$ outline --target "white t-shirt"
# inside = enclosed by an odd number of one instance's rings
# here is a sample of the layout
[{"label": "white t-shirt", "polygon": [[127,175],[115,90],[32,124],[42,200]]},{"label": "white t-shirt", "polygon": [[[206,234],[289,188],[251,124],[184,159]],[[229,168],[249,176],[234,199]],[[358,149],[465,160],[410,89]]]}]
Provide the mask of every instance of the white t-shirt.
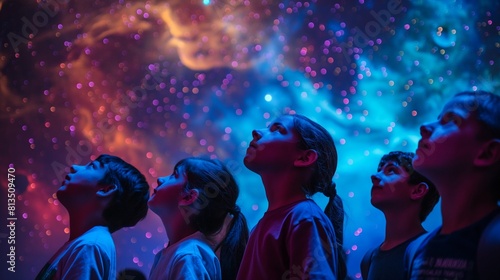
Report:
[{"label": "white t-shirt", "polygon": [[116,251],[113,239],[107,227],[101,226],[95,226],[79,237],[63,245],[44,267],[36,279],[80,279],[85,280],[94,279],[98,280],[103,279],[116,280]]},{"label": "white t-shirt", "polygon": [[196,280],[207,279],[221,279],[221,271],[219,261],[213,250],[202,233],[197,232],[163,249],[156,254],[154,262],[149,279],[155,280],[162,279],[191,279]]}]

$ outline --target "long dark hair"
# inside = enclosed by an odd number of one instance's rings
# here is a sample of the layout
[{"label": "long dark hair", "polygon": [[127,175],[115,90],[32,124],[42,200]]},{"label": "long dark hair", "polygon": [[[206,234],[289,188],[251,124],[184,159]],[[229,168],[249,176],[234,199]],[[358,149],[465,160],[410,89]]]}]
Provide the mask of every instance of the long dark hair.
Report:
[{"label": "long dark hair", "polygon": [[248,228],[246,219],[236,203],[239,193],[239,188],[234,178],[231,173],[224,164],[217,160],[198,158],[188,158],[180,161],[174,168],[179,169],[186,173],[187,181],[184,191],[195,189],[199,192],[199,196],[193,207],[192,211],[188,218],[193,228],[206,235],[212,235],[218,233],[223,229],[224,223],[228,214],[232,215],[232,219],[227,227],[227,232],[221,243],[217,247],[214,251],[220,250],[220,259],[222,274],[222,279],[235,279],[240,265],[249,236]]},{"label": "long dark hair", "polygon": [[305,194],[310,197],[318,192],[322,192],[325,196],[329,197],[328,203],[324,210],[325,213],[332,222],[335,232],[336,238],[335,243],[337,248],[339,265],[338,270],[339,279],[344,279],[347,274],[347,270],[345,256],[343,252],[343,235],[344,213],[343,204],[341,198],[337,195],[336,186],[332,181],[335,172],[337,167],[337,151],[332,137],[324,127],[302,115],[294,114],[293,119],[294,127],[300,138],[299,148],[306,150],[311,149],[316,150],[318,157],[313,168],[313,173],[309,180],[302,188]]}]

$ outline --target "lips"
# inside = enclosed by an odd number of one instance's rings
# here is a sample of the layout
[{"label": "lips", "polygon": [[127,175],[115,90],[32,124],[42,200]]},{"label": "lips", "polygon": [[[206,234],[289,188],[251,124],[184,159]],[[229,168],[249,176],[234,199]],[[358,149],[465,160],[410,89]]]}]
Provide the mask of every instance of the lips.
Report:
[{"label": "lips", "polygon": [[157,187],[155,188],[153,188],[153,194],[156,194],[157,193],[157,189],[165,182],[161,181],[160,180],[159,178],[157,181]]},{"label": "lips", "polygon": [[256,149],[258,148],[258,145],[254,142],[252,142],[254,141],[250,142],[249,147]]},{"label": "lips", "polygon": [[421,139],[418,143],[418,149],[427,150],[429,149],[429,144],[426,142],[422,140]]},{"label": "lips", "polygon": [[69,175],[66,175],[64,179],[61,183],[61,186],[65,185],[66,183],[70,181],[70,179]]}]

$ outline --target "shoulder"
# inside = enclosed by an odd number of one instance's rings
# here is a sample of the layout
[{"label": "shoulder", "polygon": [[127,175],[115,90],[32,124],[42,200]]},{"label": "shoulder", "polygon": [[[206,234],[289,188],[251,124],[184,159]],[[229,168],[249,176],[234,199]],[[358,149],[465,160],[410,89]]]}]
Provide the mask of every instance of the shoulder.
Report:
[{"label": "shoulder", "polygon": [[313,200],[308,199],[298,203],[291,207],[287,216],[289,218],[293,220],[293,224],[296,225],[304,223],[312,223],[329,221],[323,211]]},{"label": "shoulder", "polygon": [[500,231],[500,211],[496,211],[496,215],[491,221],[488,225],[483,232],[479,241],[477,256],[478,269],[481,279],[500,279],[500,269],[497,262],[500,257],[500,235],[498,234]]},{"label": "shoulder", "polygon": [[409,261],[412,261],[416,254],[418,250],[426,245],[431,239],[439,234],[441,228],[439,227],[434,230],[433,231],[424,233],[420,235],[415,238],[408,241],[407,246],[405,252],[405,258],[408,258]]},{"label": "shoulder", "polygon": [[210,245],[203,241],[199,239],[195,238],[189,238],[182,241],[177,244],[172,248],[174,255],[174,259],[186,258],[190,259],[195,258],[209,259],[216,258],[215,252],[213,250]]},{"label": "shoulder", "polygon": [[367,263],[371,261],[372,256],[376,255],[379,250],[380,247],[378,246],[376,247],[374,247],[367,250],[364,255],[362,260],[362,264],[365,263]]},{"label": "shoulder", "polygon": [[372,248],[371,248],[365,253],[360,264],[361,271],[362,277],[363,279],[367,279],[368,274],[370,266],[371,266],[372,258],[376,253],[379,249],[379,246],[376,247]]},{"label": "shoulder", "polygon": [[79,251],[83,250],[88,251],[102,251],[115,254],[115,247],[114,242],[111,235],[107,229],[98,227],[95,227],[76,239],[68,246],[68,250],[75,251]]},{"label": "shoulder", "polygon": [[288,225],[286,228],[288,232],[288,238],[295,239],[310,239],[312,238],[321,240],[328,243],[334,242],[335,238],[335,232],[332,223],[319,207],[314,201],[306,201],[300,205],[287,217]]},{"label": "shoulder", "polygon": [[409,277],[412,272],[414,260],[418,257],[417,254],[428,242],[430,240],[438,234],[441,228],[439,227],[434,230],[430,232],[425,233],[417,237],[410,242],[406,248],[403,259],[404,264],[404,268],[405,274]]},{"label": "shoulder", "polygon": [[367,250],[364,255],[362,259],[361,263],[362,267],[364,265],[369,265],[373,256],[377,255],[377,254],[379,250],[379,246],[375,247],[374,247]]},{"label": "shoulder", "polygon": [[209,245],[201,240],[194,238],[189,238],[178,243],[173,246],[166,249],[166,254],[162,255],[163,260],[159,260],[163,263],[156,266],[161,267],[165,268],[169,279],[180,279],[217,279],[220,275],[220,264],[214,252]]},{"label": "shoulder", "polygon": [[291,234],[293,235],[297,233],[313,235],[318,235],[314,232],[321,232],[330,235],[334,234],[333,226],[328,218],[314,201],[307,199],[266,213],[256,226],[252,231],[250,240],[256,238],[255,236],[264,236],[271,235],[278,239],[283,234],[287,236]]}]

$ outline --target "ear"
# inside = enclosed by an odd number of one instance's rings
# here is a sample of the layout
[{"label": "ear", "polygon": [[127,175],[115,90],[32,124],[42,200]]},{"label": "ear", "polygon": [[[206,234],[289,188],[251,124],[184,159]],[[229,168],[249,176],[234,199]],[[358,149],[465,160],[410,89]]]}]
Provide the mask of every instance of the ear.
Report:
[{"label": "ear", "polygon": [[412,187],[411,193],[410,194],[410,198],[413,200],[418,200],[422,198],[427,194],[429,188],[427,184],[428,183],[421,182],[420,183]]},{"label": "ear", "polygon": [[294,166],[297,167],[307,167],[313,165],[316,161],[318,157],[318,155],[316,151],[312,149],[307,149],[309,150],[301,151],[299,155],[299,156],[294,162]]},{"label": "ear", "polygon": [[500,162],[500,139],[491,139],[482,146],[477,156],[474,160],[474,165],[484,167],[494,165]]},{"label": "ear", "polygon": [[187,206],[191,205],[198,199],[199,195],[199,191],[196,189],[192,189],[186,192],[182,192],[179,197],[178,201],[178,205],[181,206]]},{"label": "ear", "polygon": [[111,197],[118,191],[118,187],[115,185],[108,185],[100,187],[96,193],[97,196],[102,198]]}]

